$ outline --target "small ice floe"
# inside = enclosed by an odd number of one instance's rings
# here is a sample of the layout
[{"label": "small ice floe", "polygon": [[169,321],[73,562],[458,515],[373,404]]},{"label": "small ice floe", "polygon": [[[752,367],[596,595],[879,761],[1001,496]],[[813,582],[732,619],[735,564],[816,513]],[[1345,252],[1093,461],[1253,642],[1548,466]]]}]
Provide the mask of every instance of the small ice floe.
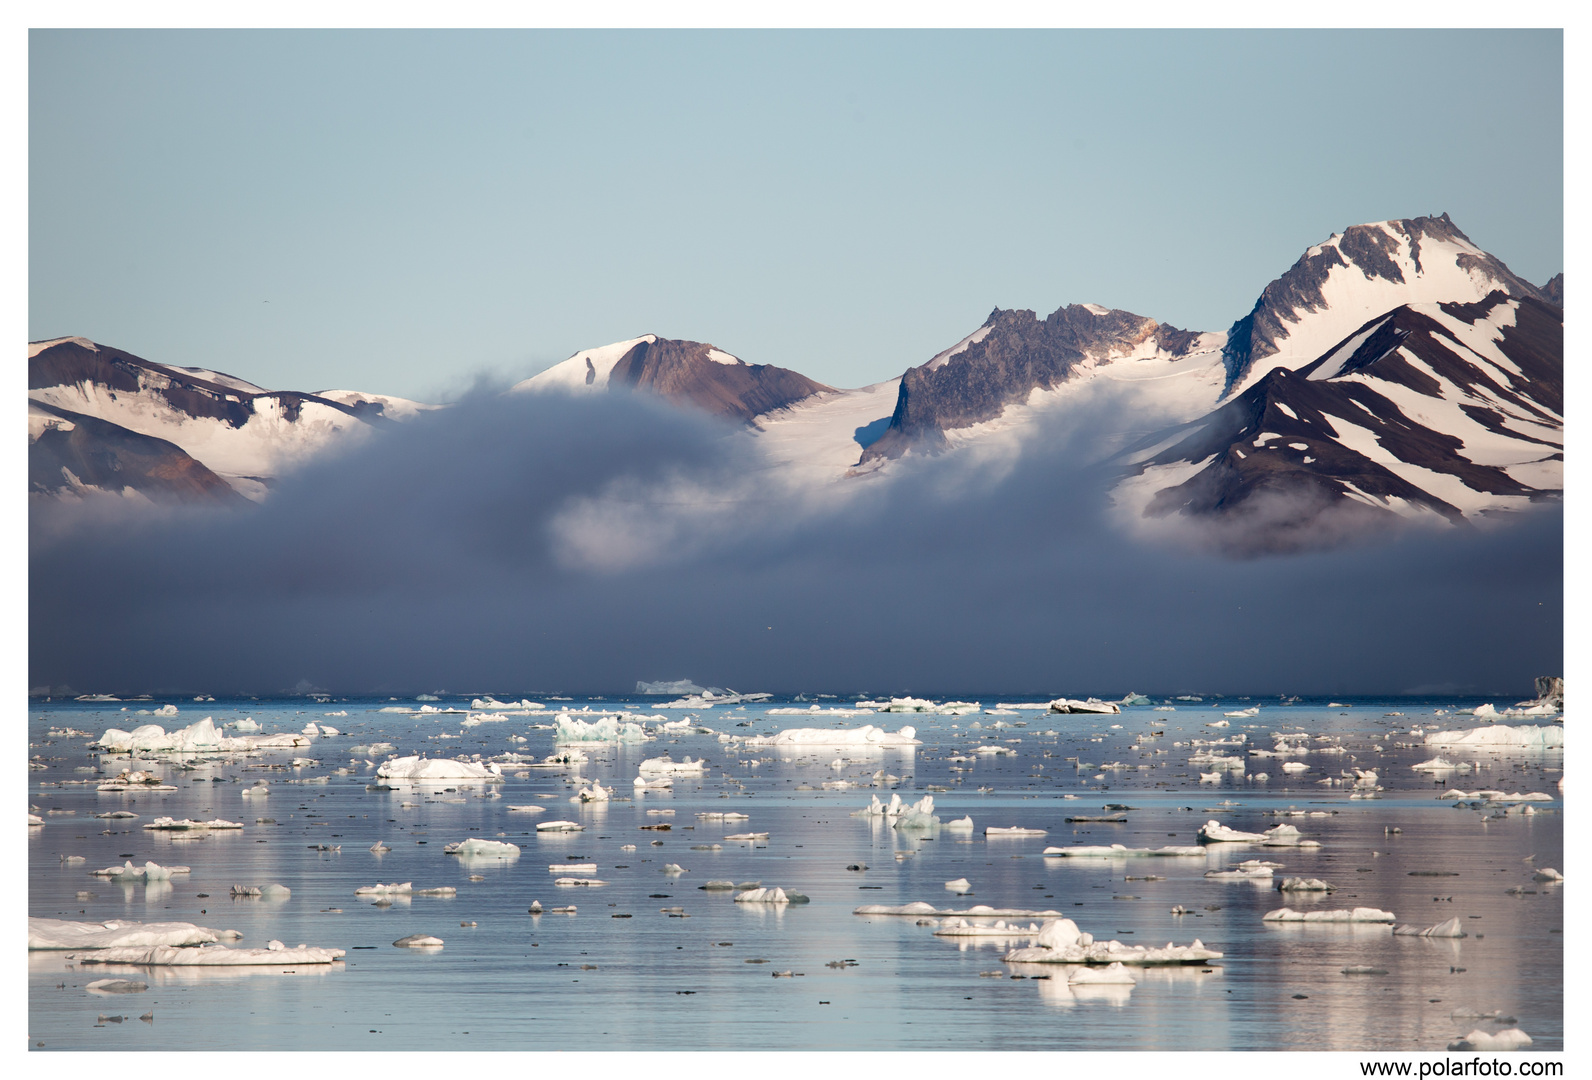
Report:
[{"label": "small ice floe", "polygon": [[1258,705],[1246,709],[1234,711],[1226,712],[1223,715],[1230,718],[1245,718],[1257,716],[1260,710]]},{"label": "small ice floe", "polygon": [[1068,979],[1069,985],[1137,985],[1136,981],[1121,962],[1113,962],[1102,968],[1083,967],[1072,972]]},{"label": "small ice floe", "polygon": [[597,871],[595,862],[583,862],[579,863],[572,862],[568,863],[557,863],[549,864],[548,869],[550,873],[571,874],[588,873],[593,874]]},{"label": "small ice floe", "polygon": [[144,982],[124,979],[103,979],[89,982],[84,989],[91,994],[117,994],[142,992],[148,990],[148,984]]},{"label": "small ice floe", "polygon": [[1517,1049],[1532,1043],[1532,1037],[1517,1027],[1491,1034],[1479,1029],[1473,1030],[1468,1034],[1446,1045],[1448,1050],[1460,1051],[1501,1050],[1505,1051]]},{"label": "small ice floe", "polygon": [[432,935],[422,934],[412,934],[393,941],[394,947],[411,948],[430,948],[443,946],[445,941]]},{"label": "small ice floe", "polygon": [[562,877],[555,879],[553,885],[563,887],[600,887],[607,886],[607,882],[596,878],[574,877]]},{"label": "small ice floe", "polygon": [[108,878],[120,881],[158,881],[169,880],[173,874],[187,874],[191,872],[188,866],[162,866],[151,861],[145,863],[142,867],[134,865],[130,860],[121,867],[110,867],[92,872],[92,876]]},{"label": "small ice floe", "polygon": [[944,909],[922,901],[901,905],[864,905],[854,909],[854,915],[879,915],[954,918],[991,918],[998,917],[1057,918],[1062,914],[1054,910],[1039,910],[991,907],[987,905],[974,905],[966,909]]},{"label": "small ice floe", "polygon": [[1341,969],[1341,973],[1347,975],[1385,975],[1389,974],[1388,969],[1365,965],[1353,965]]},{"label": "small ice floe", "polygon": [[599,781],[593,781],[591,787],[580,789],[576,796],[572,797],[570,801],[575,802],[603,802],[610,801],[612,795],[611,791],[602,787]]},{"label": "small ice floe", "polygon": [[500,766],[495,763],[484,764],[471,761],[451,759],[430,759],[412,756],[390,758],[378,767],[376,774],[379,778],[406,780],[441,780],[474,779],[497,781],[502,779]]},{"label": "small ice floe", "polygon": [[1018,837],[1047,835],[1047,830],[1016,826],[1005,827],[997,826],[988,826],[984,831],[985,837],[994,836]]},{"label": "small ice floe", "polygon": [[1297,877],[1289,877],[1281,880],[1276,885],[1277,891],[1296,892],[1334,891],[1337,887],[1320,879]]},{"label": "small ice floe", "polygon": [[1095,698],[1083,700],[1059,698],[1050,702],[1048,708],[1049,713],[1068,714],[1116,714],[1121,712],[1121,708],[1116,702],[1105,702]]},{"label": "small ice floe", "polygon": [[636,719],[649,719],[644,717],[631,718],[631,714],[621,713],[616,716],[604,716],[592,721],[585,721],[573,717],[567,712],[561,712],[556,716],[554,743],[559,744],[582,743],[639,743],[647,741],[651,738]]},{"label": "small ice floe", "polygon": [[1433,938],[1464,938],[1469,936],[1459,918],[1455,917],[1432,926],[1423,928],[1407,925],[1396,925],[1393,932],[1396,936],[1415,936]]},{"label": "small ice floe", "polygon": [[1121,844],[1106,845],[1082,845],[1067,847],[1046,847],[1041,854],[1051,857],[1123,858],[1128,857],[1206,857],[1209,852],[1202,846],[1166,846],[1158,848],[1131,848]]},{"label": "small ice floe", "polygon": [[384,854],[391,851],[391,847],[380,840],[370,846],[368,850],[377,855]]},{"label": "small ice floe", "polygon": [[165,784],[162,777],[157,774],[143,770],[132,770],[124,769],[114,777],[97,786],[97,790],[103,792],[147,791],[176,791],[176,786]]},{"label": "small ice floe", "polygon": [[143,923],[125,920],[112,920],[104,922],[81,922],[29,917],[28,922],[28,950],[61,950],[109,948],[113,947],[188,946],[212,943],[223,937],[236,938],[242,936],[235,931],[220,931],[184,922]]},{"label": "small ice floe", "polygon": [[674,782],[670,777],[664,776],[649,778],[642,776],[637,776],[632,782],[634,788],[639,791],[656,790],[667,790],[672,788]]},{"label": "small ice floe", "polygon": [[1193,964],[1221,958],[1223,954],[1207,948],[1197,938],[1190,946],[1178,946],[1170,942],[1164,947],[1129,946],[1117,941],[1095,941],[1092,935],[1081,932],[1074,921],[1065,917],[1045,922],[1031,947],[1011,950],[1003,957],[1006,962],[1027,962],[1107,965],[1113,963],[1138,965]]},{"label": "small ice floe", "polygon": [[1452,772],[1467,773],[1471,771],[1471,765],[1467,763],[1454,763],[1441,756],[1417,764],[1411,767],[1413,771],[1418,771],[1438,773],[1447,773]]},{"label": "small ice floe", "polygon": [[31,813],[28,813],[28,820],[27,824],[30,826],[42,826],[46,824],[44,819]]},{"label": "small ice floe", "polygon": [[1208,773],[1202,772],[1199,773],[1199,783],[1220,783],[1224,774],[1220,771]]},{"label": "small ice floe", "polygon": [[713,821],[740,821],[749,820],[749,815],[736,812],[700,812],[695,815],[698,820]]},{"label": "small ice floe", "polygon": [[1301,773],[1309,771],[1310,766],[1306,763],[1294,761],[1289,761],[1281,764],[1280,768],[1286,773],[1292,774]]},{"label": "small ice floe", "polygon": [[942,828],[948,831],[973,833],[974,829],[974,824],[973,820],[969,815],[962,818],[951,821],[944,824]]},{"label": "small ice floe", "polygon": [[961,878],[945,882],[944,889],[961,894],[972,892],[972,887],[969,881],[965,878]]},{"label": "small ice floe", "polygon": [[1208,722],[1204,725],[1213,728],[1225,728],[1229,727],[1229,721],[1223,720]]},{"label": "small ice floe", "polygon": [[1429,732],[1426,736],[1426,745],[1431,747],[1556,749],[1564,747],[1564,728],[1559,725],[1538,726],[1494,724],[1484,727],[1461,730]]},{"label": "small ice floe", "polygon": [[706,763],[702,760],[693,760],[688,756],[679,762],[672,761],[667,754],[661,757],[644,759],[637,768],[641,777],[658,776],[699,776],[704,774]]},{"label": "small ice floe", "polygon": [[209,821],[200,821],[189,819],[179,820],[163,816],[143,825],[144,830],[181,831],[226,830],[235,830],[244,828],[243,823],[230,821],[223,819],[213,819]]},{"label": "small ice floe", "polygon": [[1202,843],[1258,843],[1266,839],[1263,835],[1234,829],[1221,825],[1217,819],[1210,819],[1198,830],[1197,839]]},{"label": "small ice floe", "polygon": [[[143,725],[129,732],[109,728],[92,746],[110,752],[125,753],[133,751],[190,753],[216,751],[246,752],[261,749],[292,748],[310,745],[309,737],[296,733],[272,735],[226,737],[215,725],[212,717],[207,717],[188,727],[168,733],[158,724]],[[238,730],[257,730],[257,725],[244,729],[240,720]]]},{"label": "small ice floe", "polygon": [[914,726],[904,726],[897,732],[893,733],[871,725],[853,729],[792,728],[784,730],[772,736],[749,736],[740,741],[746,746],[774,746],[807,745],[826,747],[841,746],[860,746],[883,747],[920,745]]},{"label": "small ice floe", "polygon": [[801,904],[809,902],[809,898],[803,894],[787,891],[779,887],[757,887],[736,893],[733,899],[738,903],[779,904]]},{"label": "small ice floe", "polygon": [[704,891],[730,891],[736,889],[736,883],[732,881],[718,879],[707,881],[704,885],[699,886],[698,889]]},{"label": "small ice floe", "polygon": [[735,834],[725,836],[724,839],[728,841],[749,841],[766,840],[770,837],[768,832],[748,832]]},{"label": "small ice floe", "polygon": [[1550,867],[1544,867],[1534,872],[1533,877],[1534,881],[1550,883],[1558,883],[1564,881],[1564,875],[1555,869]]},{"label": "small ice floe", "polygon": [[234,898],[257,898],[267,900],[285,900],[291,898],[291,888],[277,883],[269,883],[262,886],[255,886],[233,885],[229,895]]},{"label": "small ice floe", "polygon": [[474,857],[493,857],[503,859],[516,859],[522,850],[517,845],[501,841],[471,838],[444,846],[444,854]]},{"label": "small ice floe", "polygon": [[564,832],[583,831],[585,826],[573,821],[561,820],[538,822],[535,829],[539,832]]},{"label": "small ice floe", "polygon": [[675,863],[668,863],[662,868],[660,872],[669,876],[676,876],[683,875],[689,871]]},{"label": "small ice floe", "polygon": [[59,857],[62,864],[74,864],[86,862],[86,857],[81,855],[69,854],[63,854]]},{"label": "small ice floe", "polygon": [[1351,909],[1315,910],[1304,912],[1285,907],[1266,913],[1262,918],[1262,922],[1303,923],[1395,923],[1395,917],[1393,913],[1370,907],[1358,907]]},{"label": "small ice floe", "polygon": [[271,941],[265,949],[231,948],[217,944],[194,948],[165,946],[108,948],[72,956],[79,964],[102,963],[147,966],[292,966],[311,964],[329,964],[345,956],[345,950],[311,947],[301,944],[294,948],[288,948],[278,941]]},{"label": "small ice floe", "polygon": [[1205,878],[1216,880],[1244,880],[1271,879],[1277,864],[1256,860],[1248,860],[1228,869],[1215,869],[1206,871]]},{"label": "small ice floe", "polygon": [[422,896],[445,897],[455,896],[457,892],[456,887],[442,887],[415,889],[411,883],[380,884],[356,888],[354,895],[382,897],[399,896]]},{"label": "small ice floe", "polygon": [[1017,925],[1009,925],[1003,920],[999,920],[992,924],[974,924],[961,919],[952,919],[945,922],[932,933],[937,937],[1017,939],[1031,939],[1037,936],[1040,930],[1039,925],[1031,923],[1025,928]]}]

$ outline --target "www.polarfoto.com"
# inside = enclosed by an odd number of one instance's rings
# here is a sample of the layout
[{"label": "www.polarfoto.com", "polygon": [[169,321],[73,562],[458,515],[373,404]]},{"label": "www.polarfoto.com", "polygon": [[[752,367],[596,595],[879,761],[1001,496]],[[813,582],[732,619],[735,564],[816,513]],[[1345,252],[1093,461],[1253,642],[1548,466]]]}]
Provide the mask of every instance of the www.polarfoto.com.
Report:
[{"label": "www.polarfoto.com", "polygon": [[1360,1062],[1361,1076],[1415,1077],[1535,1077],[1539,1076],[1552,1077],[1562,1076],[1563,1062],[1553,1060],[1512,1062],[1496,1058],[1485,1059],[1479,1056],[1468,1059],[1454,1058],[1432,1061]]}]

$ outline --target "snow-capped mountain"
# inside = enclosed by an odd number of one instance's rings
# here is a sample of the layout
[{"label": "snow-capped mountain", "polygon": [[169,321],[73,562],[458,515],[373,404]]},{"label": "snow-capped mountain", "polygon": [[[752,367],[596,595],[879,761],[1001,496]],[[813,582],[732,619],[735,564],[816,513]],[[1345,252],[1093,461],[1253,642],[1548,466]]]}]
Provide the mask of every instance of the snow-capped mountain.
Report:
[{"label": "snow-capped mountain", "polygon": [[78,336],[29,343],[30,453],[30,492],[41,495],[81,493],[89,489],[138,492],[156,499],[231,501],[231,492],[256,500],[263,498],[271,480],[346,439],[357,438],[388,418],[403,418],[435,406],[352,391],[331,391],[324,394],[266,390],[239,378],[207,369],[166,366]]},{"label": "snow-capped mountain", "polygon": [[1531,297],[1560,304],[1514,274],[1502,262],[1473,243],[1444,213],[1438,217],[1422,217],[1352,226],[1311,248],[1286,272],[1265,287],[1251,312],[1231,325],[1223,351],[1228,395],[1239,393],[1276,368],[1292,369],[1307,365],[1366,322],[1403,304],[1480,301],[1495,289],[1514,297]]},{"label": "snow-capped mountain", "polygon": [[1171,362],[1202,355],[1210,367],[1220,363],[1221,335],[1182,330],[1133,313],[1088,304],[1063,306],[1042,320],[1032,310],[994,310],[980,328],[921,365],[908,369],[901,379],[896,405],[885,433],[864,450],[859,466],[876,459],[897,457],[911,449],[934,451],[948,447],[947,432],[996,421],[1009,407],[1027,404],[1035,391],[1052,391],[1064,382],[1140,365],[1164,368]]},{"label": "snow-capped mountain", "polygon": [[663,338],[652,334],[584,351],[512,387],[510,392],[642,390],[719,415],[737,418],[757,427],[757,417],[793,404],[818,393],[834,390],[790,370],[768,365],[752,365],[710,344]]},{"label": "snow-capped mountain", "polygon": [[1221,407],[1196,421],[1145,440],[1120,457],[1129,475],[1114,494],[1125,521],[1138,530],[1171,516],[1245,523],[1224,535],[1222,544],[1259,552],[1313,546],[1342,532],[1402,517],[1440,518],[1456,524],[1558,497],[1563,487],[1563,310],[1532,296],[1509,296],[1500,288],[1476,302],[1408,303],[1379,314],[1309,363],[1294,369],[1274,365]]}]

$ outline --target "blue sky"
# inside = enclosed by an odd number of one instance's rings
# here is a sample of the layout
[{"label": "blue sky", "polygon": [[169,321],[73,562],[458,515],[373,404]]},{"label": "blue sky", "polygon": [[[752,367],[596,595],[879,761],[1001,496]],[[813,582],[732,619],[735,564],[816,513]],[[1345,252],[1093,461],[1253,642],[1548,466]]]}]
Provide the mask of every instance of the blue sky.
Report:
[{"label": "blue sky", "polygon": [[582,348],[647,332],[713,342],[751,362],[790,366],[831,384],[855,386],[892,377],[970,332],[995,305],[1050,311],[1064,302],[1101,302],[1195,329],[1225,329],[1307,246],[1352,223],[1446,211],[1475,241],[1536,283],[1563,269],[1563,37],[1558,31],[1020,32],[31,32],[29,339],[79,333],[161,362],[217,368],[276,389],[354,388],[435,400],[459,394],[478,373],[519,379]]}]

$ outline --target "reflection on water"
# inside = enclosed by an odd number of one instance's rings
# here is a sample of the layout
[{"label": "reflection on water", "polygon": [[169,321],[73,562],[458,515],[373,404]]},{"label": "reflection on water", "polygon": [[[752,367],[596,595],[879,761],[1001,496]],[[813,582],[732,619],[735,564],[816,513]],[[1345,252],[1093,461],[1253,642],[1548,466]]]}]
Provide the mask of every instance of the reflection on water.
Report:
[{"label": "reflection on water", "polygon": [[[388,701],[316,707],[301,700],[184,705],[178,723],[251,717],[269,731],[295,731],[334,707],[345,736],[319,739],[311,750],[171,759],[88,756],[80,739],[45,739],[52,724],[97,732],[130,723],[118,704],[34,706],[30,749],[48,768],[30,774],[30,801],[49,824],[29,831],[29,914],[72,919],[180,920],[242,932],[245,948],[275,940],[348,949],[341,964],[278,969],[82,967],[58,954],[29,954],[29,1036],[51,1048],[419,1048],[468,1031],[472,1048],[846,1048],[1439,1049],[1492,1014],[1515,1017],[1540,1050],[1562,1047],[1563,886],[1532,879],[1535,868],[1564,866],[1561,801],[1504,817],[1434,798],[1448,787],[1556,793],[1563,752],[1464,752],[1470,771],[1436,779],[1409,767],[1432,756],[1407,730],[1416,723],[1465,724],[1404,702],[1339,709],[1270,706],[1225,730],[1269,751],[1272,732],[1305,729],[1308,773],[1287,773],[1259,756],[1210,785],[1186,761],[1222,707],[1179,705],[1176,714],[1134,709],[1117,716],[1001,717],[1031,725],[972,728],[973,716],[872,716],[845,721],[918,728],[920,748],[735,747],[715,733],[764,735],[809,721],[748,708],[694,714],[715,735],[667,734],[640,746],[590,746],[580,768],[508,768],[504,781],[381,781],[354,747],[389,741],[403,754],[545,757],[554,751],[543,716],[462,729],[429,717],[377,713]],[[974,904],[1061,911],[1098,939],[1153,946],[1201,941],[1225,955],[1207,966],[1131,968],[1134,985],[1069,984],[1072,965],[1003,963],[1035,918],[1003,917],[1023,928],[1009,939],[934,937],[939,919],[852,915],[858,904],[919,901],[964,910]],[[1059,858],[1040,855],[1047,845],[1184,846],[1210,817],[1247,832],[1290,822],[1321,848],[1215,844],[1191,858]],[[1283,905],[1304,910],[1376,906],[1417,927],[1460,918],[1466,938],[1395,937],[1385,924],[1263,923],[1261,915]],[[907,802],[931,792],[942,823],[971,815],[975,831],[906,831],[852,812],[895,791]],[[137,1003],[156,1012],[154,1025],[95,1026],[102,1003],[81,988],[106,976],[149,982]],[[672,789],[634,789],[639,761],[668,752],[709,761],[703,777],[675,776]],[[191,874],[148,884],[97,881],[88,871],[128,860],[191,865]],[[708,881],[758,882],[811,896],[803,906],[734,903],[733,892],[700,889]],[[141,828],[157,815],[244,821],[241,831],[160,834]],[[93,783],[127,768],[150,770],[177,790],[100,793]],[[359,886],[404,881],[459,890],[456,897],[353,897]],[[555,888],[548,863],[593,862],[605,888]],[[444,855],[443,846],[473,837],[518,844],[519,858]],[[1254,858],[1280,863],[1272,880],[1205,878]],[[291,899],[231,898],[232,885],[287,885]],[[1380,798],[1350,800],[1358,769],[1377,768]],[[1282,877],[1322,878],[1334,891],[1278,893]],[[1045,829],[1043,836],[984,838],[990,824]],[[569,801],[595,780],[614,793],[610,802]],[[442,937],[441,949],[394,948],[412,933]],[[1128,805],[1127,822],[1067,822]],[[582,832],[537,832],[538,820],[577,820]],[[966,877],[973,895],[953,898],[943,883]],[[768,832],[767,840],[728,841],[741,832]],[[121,808],[138,819],[91,818]],[[319,765],[273,769],[300,756]],[[242,795],[264,777],[269,795]]]}]

